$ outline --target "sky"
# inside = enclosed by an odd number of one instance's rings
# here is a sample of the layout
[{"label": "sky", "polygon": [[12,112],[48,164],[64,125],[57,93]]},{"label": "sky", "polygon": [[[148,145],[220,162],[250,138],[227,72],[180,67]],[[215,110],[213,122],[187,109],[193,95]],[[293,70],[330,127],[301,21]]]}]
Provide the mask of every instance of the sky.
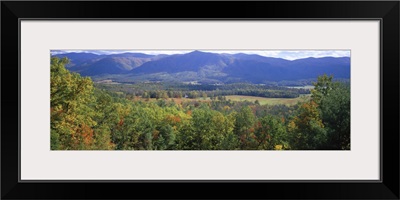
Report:
[{"label": "sky", "polygon": [[[223,53],[234,54],[238,53],[253,54],[257,54],[263,56],[270,57],[281,58],[289,60],[294,60],[304,58],[313,57],[317,58],[322,57],[350,57],[350,50],[199,50],[199,51],[215,53]],[[64,53],[77,52],[82,52],[98,54],[107,54],[132,53],[142,53],[154,55],[161,54],[181,54],[188,53],[195,50],[51,50],[52,55]]]}]

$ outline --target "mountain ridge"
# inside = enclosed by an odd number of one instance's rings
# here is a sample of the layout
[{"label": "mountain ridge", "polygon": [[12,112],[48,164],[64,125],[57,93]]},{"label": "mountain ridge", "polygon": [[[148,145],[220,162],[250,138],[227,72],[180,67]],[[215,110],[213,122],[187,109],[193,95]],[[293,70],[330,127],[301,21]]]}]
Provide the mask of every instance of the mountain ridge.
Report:
[{"label": "mountain ridge", "polygon": [[159,55],[153,55],[141,53],[128,53],[104,55],[100,55],[89,53],[75,53],[57,54],[52,56],[59,57],[67,57],[71,59],[71,64],[67,67],[71,71],[79,73],[84,76],[98,77],[110,75],[115,75],[125,80],[154,81],[182,80],[186,81],[225,82],[239,81],[244,82],[260,83],[272,81],[293,80],[297,80],[315,78],[319,75],[325,74],[332,75],[336,78],[350,79],[350,57],[326,57],[316,58],[312,57],[293,60],[289,60],[252,54],[239,53],[233,54],[204,52],[196,50],[185,54]]}]

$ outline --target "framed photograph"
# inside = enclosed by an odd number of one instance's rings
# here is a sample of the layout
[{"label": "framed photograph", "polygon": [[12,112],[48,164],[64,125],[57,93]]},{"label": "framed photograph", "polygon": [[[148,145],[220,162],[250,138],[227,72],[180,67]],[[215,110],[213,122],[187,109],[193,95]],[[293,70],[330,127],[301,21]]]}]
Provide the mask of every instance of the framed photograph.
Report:
[{"label": "framed photograph", "polygon": [[2,60],[1,199],[32,199],[135,198],[158,199],[185,198],[358,199],[362,198],[385,199],[399,199],[399,1],[363,1],[347,2],[318,1],[278,2],[268,1],[246,2],[185,2],[94,1],[88,2],[34,2],[3,1],[1,5],[2,17]]}]

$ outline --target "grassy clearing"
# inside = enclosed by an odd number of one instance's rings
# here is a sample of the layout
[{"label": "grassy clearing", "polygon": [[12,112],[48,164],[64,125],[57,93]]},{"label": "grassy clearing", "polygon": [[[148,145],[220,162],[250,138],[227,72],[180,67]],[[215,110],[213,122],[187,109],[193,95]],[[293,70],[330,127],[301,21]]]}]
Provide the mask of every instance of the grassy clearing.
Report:
[{"label": "grassy clearing", "polygon": [[[259,101],[260,105],[279,105],[277,104],[293,105],[297,104],[299,102],[305,102],[309,100],[310,99],[310,95],[303,95],[297,98],[271,98],[259,97],[251,96],[233,95],[229,95],[225,97],[227,100],[236,101],[249,101],[254,103],[257,99]],[[180,104],[183,102],[192,101],[196,100],[197,101],[204,102],[208,102],[212,100],[208,97],[206,98],[199,98],[195,99],[185,98],[169,98],[165,100],[173,101],[176,103]],[[154,98],[151,98],[147,100],[142,98],[137,98],[134,100],[146,101],[148,101],[153,102],[158,100]]]},{"label": "grassy clearing", "polygon": [[233,95],[226,96],[226,99],[229,99],[233,101],[247,101],[254,102],[257,100],[259,101],[260,105],[274,105],[281,104],[290,105],[294,105],[298,103],[299,102],[304,102],[309,100],[310,99],[310,95],[304,95],[297,98],[268,98],[260,97],[248,96],[234,95]]},{"label": "grassy clearing", "polygon": [[[178,104],[181,104],[182,102],[195,101],[195,100],[201,102],[208,102],[212,100],[209,98],[199,98],[195,99],[185,98],[168,98],[164,100],[173,101]],[[143,101],[147,101],[154,102],[162,99],[149,98],[151,99],[139,98],[134,99],[136,100]]]},{"label": "grassy clearing", "polygon": [[287,88],[303,89],[307,89],[310,90],[315,88],[315,86],[311,85],[307,85],[305,86],[287,86]]}]

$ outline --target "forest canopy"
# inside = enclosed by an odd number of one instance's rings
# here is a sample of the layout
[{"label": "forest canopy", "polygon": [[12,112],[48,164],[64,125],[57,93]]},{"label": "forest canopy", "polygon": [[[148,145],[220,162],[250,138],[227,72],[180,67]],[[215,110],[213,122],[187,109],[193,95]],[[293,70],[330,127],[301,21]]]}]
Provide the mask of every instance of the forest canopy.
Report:
[{"label": "forest canopy", "polygon": [[[223,91],[212,92],[205,90],[192,90],[190,95],[196,95],[189,101],[175,101],[186,97],[177,90],[160,90],[152,96],[154,90],[139,90],[129,95],[125,92],[116,92],[94,84],[90,77],[83,77],[77,73],[71,72],[65,67],[70,61],[66,58],[51,57],[51,101],[50,105],[51,121],[51,150],[350,150],[350,84],[334,81],[333,76],[324,75],[317,77],[309,99],[294,105],[261,105],[257,102],[247,101],[242,102],[227,100]],[[286,90],[294,95],[304,93],[304,91]],[[229,88],[228,92],[241,91]],[[274,94],[281,94],[275,87]],[[247,89],[242,91],[259,91]],[[265,95],[269,90],[263,89]]]}]

